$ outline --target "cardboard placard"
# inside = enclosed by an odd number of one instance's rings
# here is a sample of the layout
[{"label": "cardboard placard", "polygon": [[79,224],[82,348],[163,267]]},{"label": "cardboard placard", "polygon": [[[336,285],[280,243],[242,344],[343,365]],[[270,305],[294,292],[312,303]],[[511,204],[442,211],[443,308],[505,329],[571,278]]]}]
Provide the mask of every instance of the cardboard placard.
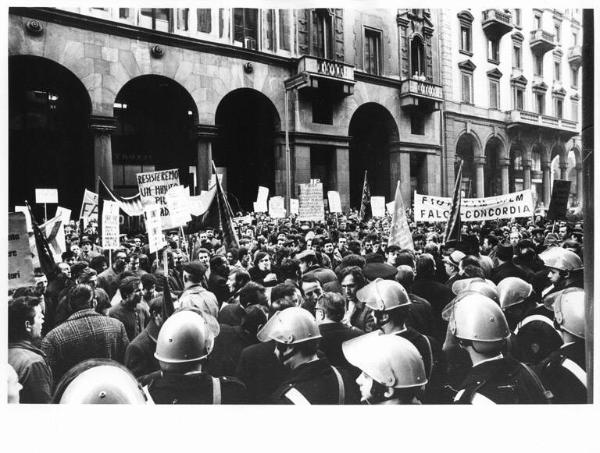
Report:
[{"label": "cardboard placard", "polygon": [[166,246],[166,244],[162,230],[161,213],[161,206],[157,205],[146,205],[144,208],[144,216],[146,228],[148,236],[148,241],[150,253],[154,253]]},{"label": "cardboard placard", "polygon": [[294,215],[298,215],[299,209],[299,201],[298,199],[290,198],[290,213]]},{"label": "cardboard placard", "polygon": [[268,200],[269,190],[267,187],[259,186],[258,191],[256,203],[254,205],[254,212],[268,212]]},{"label": "cardboard placard", "polygon": [[386,203],[386,209],[387,213],[391,215],[394,211],[394,207],[395,201],[391,201],[393,202]]},{"label": "cardboard placard", "polygon": [[57,189],[41,188],[36,188],[35,190],[36,204],[58,204],[58,193]]},{"label": "cardboard placard", "polygon": [[56,212],[56,216],[60,215],[62,220],[63,226],[68,225],[70,223],[71,215],[71,210],[66,208],[65,208],[58,206]]},{"label": "cardboard placard", "polygon": [[385,215],[385,197],[381,196],[371,196],[370,200],[371,204],[371,209],[373,218],[374,217],[384,217]]},{"label": "cardboard placard", "polygon": [[567,180],[554,180],[552,190],[551,198],[546,217],[547,220],[565,220],[566,218],[567,208],[570,192],[571,181]]},{"label": "cardboard placard", "polygon": [[300,184],[299,211],[298,220],[303,221],[320,221],[324,220],[323,186],[324,185],[317,180],[312,180],[311,183],[305,184]]},{"label": "cardboard placard", "polygon": [[335,191],[328,191],[327,193],[329,205],[329,211],[332,213],[341,213],[342,211],[341,202],[339,192]]},{"label": "cardboard placard", "polygon": [[102,248],[112,250],[118,249],[120,244],[119,237],[119,207],[118,203],[106,200],[103,200],[102,225]]},{"label": "cardboard placard", "polygon": [[162,229],[169,229],[177,226],[172,224],[168,207],[166,202],[165,195],[171,187],[180,185],[179,180],[179,169],[172,169],[161,171],[138,173],[136,176],[140,194],[143,205],[159,205],[161,210]]},{"label": "cardboard placard", "polygon": [[87,221],[92,219],[97,220],[98,212],[98,194],[97,194],[86,189],[85,188],[79,218]]},{"label": "cardboard placard", "polygon": [[273,218],[284,218],[286,213],[284,205],[284,197],[280,196],[276,196],[269,199],[269,216]]},{"label": "cardboard placard", "polygon": [[21,212],[9,213],[8,246],[8,289],[15,289],[21,287],[35,285],[34,271],[27,227],[26,216]]},{"label": "cardboard placard", "polygon": [[170,213],[171,226],[174,227],[184,226],[191,221],[190,208],[190,198],[189,189],[186,187],[178,185],[170,188],[165,195],[165,199]]}]

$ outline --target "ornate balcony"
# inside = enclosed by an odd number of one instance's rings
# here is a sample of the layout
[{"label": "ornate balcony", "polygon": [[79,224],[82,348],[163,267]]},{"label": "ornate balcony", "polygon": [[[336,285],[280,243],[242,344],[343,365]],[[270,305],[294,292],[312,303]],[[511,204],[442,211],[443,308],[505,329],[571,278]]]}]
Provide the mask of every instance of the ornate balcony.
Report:
[{"label": "ornate balcony", "polygon": [[513,27],[510,14],[497,9],[489,9],[482,12],[482,28],[487,37],[491,40],[498,40],[505,34],[511,31]]},{"label": "ornate balcony", "polygon": [[555,48],[554,34],[544,31],[546,30],[538,29],[536,30],[532,30],[530,36],[530,45],[532,52],[533,52],[539,55],[542,55],[551,50]]},{"label": "ornate balcony", "polygon": [[321,88],[325,88],[334,93],[343,96],[352,95],[355,82],[354,75],[354,66],[346,64],[342,62],[320,58],[312,56],[304,56],[298,59],[298,62],[296,75],[285,81],[286,89],[296,88],[299,90],[308,90]]},{"label": "ornate balcony", "polygon": [[569,48],[568,53],[568,59],[569,63],[573,68],[577,69],[581,66],[582,58],[582,53],[581,46],[576,45],[578,46],[573,46]]},{"label": "ornate balcony", "polygon": [[579,123],[573,121],[527,111],[513,110],[508,113],[508,129],[522,128],[526,130],[545,129],[550,129],[557,132],[566,139],[567,139],[580,133],[579,127]]},{"label": "ornate balcony", "polygon": [[407,79],[402,82],[400,92],[400,106],[404,109],[412,109],[416,108],[423,111],[428,112],[439,110],[443,99],[443,94],[442,87],[427,81],[414,79]]}]

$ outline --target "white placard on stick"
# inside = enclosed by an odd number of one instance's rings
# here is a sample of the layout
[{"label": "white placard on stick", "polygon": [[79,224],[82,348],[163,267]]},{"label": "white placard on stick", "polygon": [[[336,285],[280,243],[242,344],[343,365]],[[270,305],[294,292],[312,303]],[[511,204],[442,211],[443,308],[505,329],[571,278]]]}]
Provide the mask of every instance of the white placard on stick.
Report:
[{"label": "white placard on stick", "polygon": [[373,217],[384,217],[385,215],[385,197],[381,196],[371,196],[371,208]]},{"label": "white placard on stick", "polygon": [[284,218],[286,213],[284,205],[284,197],[280,196],[270,197],[269,204],[269,216],[273,218]]},{"label": "white placard on stick", "polygon": [[298,221],[320,221],[324,220],[323,186],[324,185],[317,180],[311,180],[311,182],[307,184],[300,184],[299,211]]},{"label": "white placard on stick", "polygon": [[180,185],[179,180],[179,173],[178,169],[160,171],[140,173],[136,174],[139,190],[143,205],[159,205],[161,209],[162,229],[168,229],[176,227],[172,225],[168,207],[166,201],[165,196],[167,192],[171,187]]},{"label": "white placard on stick", "polygon": [[391,215],[394,213],[394,209],[395,201],[390,201],[392,202],[386,203],[386,207],[387,213]]},{"label": "white placard on stick", "polygon": [[66,208],[60,207],[61,206],[57,207],[57,210],[55,215],[60,215],[63,225],[63,227],[69,224],[70,223],[71,215],[71,210]]},{"label": "white placard on stick", "polygon": [[103,200],[102,225],[102,247],[105,249],[114,250],[118,249],[120,244],[119,237],[119,204],[113,201]]},{"label": "white placard on stick", "polygon": [[58,204],[58,193],[57,189],[43,188],[36,188],[35,190],[36,204]]},{"label": "white placard on stick", "polygon": [[146,205],[144,208],[144,217],[148,236],[150,253],[154,253],[166,246],[166,244],[162,230],[161,215],[161,207],[158,205]]},{"label": "white placard on stick", "polygon": [[298,214],[299,210],[299,200],[294,198],[290,198],[290,213],[296,215]]},{"label": "white placard on stick", "polygon": [[79,218],[82,218],[87,221],[87,219],[97,219],[98,213],[98,194],[85,189]]},{"label": "white placard on stick", "polygon": [[27,223],[25,215],[19,211],[15,213],[9,213],[8,250],[8,289],[14,289],[25,286],[35,285],[32,257],[27,228]]},{"label": "white placard on stick", "polygon": [[256,203],[254,205],[254,212],[268,212],[268,200],[269,190],[267,187],[259,186],[258,191]]},{"label": "white placard on stick", "polygon": [[332,213],[340,213],[342,212],[341,203],[339,192],[335,191],[328,191],[327,193],[329,205],[329,211]]},{"label": "white placard on stick", "polygon": [[189,188],[180,185],[171,187],[167,192],[165,196],[170,215],[171,227],[177,227],[186,225],[187,223],[191,221],[190,208],[190,199]]}]

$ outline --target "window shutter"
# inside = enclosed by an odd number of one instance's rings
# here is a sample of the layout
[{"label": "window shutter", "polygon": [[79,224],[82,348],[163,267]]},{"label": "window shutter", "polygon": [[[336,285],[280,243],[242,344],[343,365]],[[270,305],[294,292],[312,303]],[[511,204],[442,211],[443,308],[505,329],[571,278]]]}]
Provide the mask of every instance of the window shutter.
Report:
[{"label": "window shutter", "polygon": [[299,9],[298,12],[298,50],[300,54],[305,55],[310,55],[310,26],[311,10],[307,9]]},{"label": "window shutter", "polygon": [[335,13],[333,30],[334,36],[334,59],[338,61],[344,61],[344,40],[343,17],[343,9],[335,9]]}]

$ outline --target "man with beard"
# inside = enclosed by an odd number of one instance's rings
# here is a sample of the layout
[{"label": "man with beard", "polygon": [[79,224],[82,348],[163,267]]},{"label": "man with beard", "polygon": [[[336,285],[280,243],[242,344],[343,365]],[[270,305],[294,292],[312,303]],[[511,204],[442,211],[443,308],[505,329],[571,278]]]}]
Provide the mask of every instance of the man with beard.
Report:
[{"label": "man with beard", "polygon": [[140,334],[150,319],[150,314],[144,309],[137,306],[141,300],[143,287],[139,278],[135,277],[126,277],[120,283],[119,288],[122,298],[121,302],[110,309],[109,313],[109,317],[114,318],[122,322],[125,327],[129,341],[132,341],[136,336]]},{"label": "man with beard", "polygon": [[111,300],[113,298],[119,286],[120,274],[125,270],[127,255],[125,251],[121,250],[118,250],[114,253],[112,266],[105,270],[105,271],[98,275],[97,283],[97,287],[104,289]]}]

